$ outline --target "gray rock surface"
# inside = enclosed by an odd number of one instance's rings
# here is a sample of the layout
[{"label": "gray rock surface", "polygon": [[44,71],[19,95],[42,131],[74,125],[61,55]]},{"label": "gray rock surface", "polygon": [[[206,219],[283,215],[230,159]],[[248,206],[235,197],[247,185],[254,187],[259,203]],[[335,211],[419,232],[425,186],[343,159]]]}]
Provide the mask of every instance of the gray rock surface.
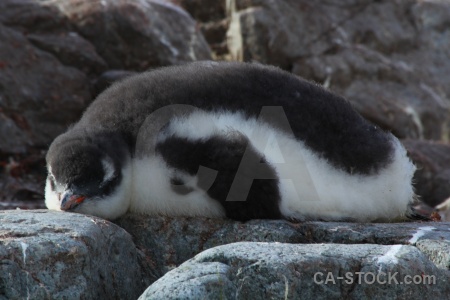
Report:
[{"label": "gray rock surface", "polygon": [[[394,295],[421,295],[425,292],[440,299],[448,292],[448,285],[443,286],[441,281],[448,282],[450,274],[450,236],[449,223],[437,222],[419,223],[368,224],[315,222],[293,223],[281,220],[255,220],[244,223],[219,219],[154,217],[132,214],[126,215],[113,223],[94,217],[77,214],[37,210],[33,211],[0,211],[0,295],[5,295],[3,299],[76,299],[137,299],[149,285],[153,284],[146,296],[155,299],[214,297],[222,295],[224,299],[236,294],[248,299],[253,293],[255,299],[284,297],[285,293],[294,300],[300,293],[306,297],[313,294],[334,299],[378,299],[382,296],[390,298]],[[332,285],[313,284],[314,272],[332,273],[337,276],[346,272],[373,272],[380,270],[398,272],[398,281],[406,275],[436,275],[436,285],[381,285],[336,283]]]},{"label": "gray rock surface", "polygon": [[[450,243],[450,236],[449,223],[441,222],[370,223],[316,222],[293,223],[282,220],[253,220],[243,223],[222,219],[188,218],[151,217],[143,215],[128,214],[114,222],[132,235],[136,245],[145,255],[147,260],[152,264],[154,273],[145,275],[153,279],[158,278],[173,268],[197,254],[207,249],[226,244],[245,241],[260,242],[274,242],[296,244],[325,243],[344,244],[368,244],[391,245],[397,244],[410,245],[415,245],[425,253],[431,261],[440,266],[450,266],[450,257],[448,253],[448,243]],[[434,245],[434,251],[427,250],[427,240],[438,241]]]},{"label": "gray rock surface", "polygon": [[273,241],[289,243],[302,243],[308,239],[297,230],[294,224],[283,221],[270,221],[256,220],[244,223],[223,219],[189,218],[150,217],[145,215],[127,214],[114,222],[132,235],[136,245],[144,254],[153,267],[153,273],[146,276],[155,280],[193,256],[206,249],[219,245],[241,241]]},{"label": "gray rock surface", "polygon": [[400,245],[383,246],[370,244],[356,245],[316,244],[298,245],[274,243],[260,243],[242,242],[217,247],[205,251],[168,273],[150,286],[139,299],[381,299],[448,299],[450,292],[450,272],[439,269],[432,263],[415,247]]},{"label": "gray rock surface", "polygon": [[142,276],[139,258],[140,254],[136,249],[129,234],[117,226],[107,221],[94,217],[77,214],[42,211],[0,211],[0,299],[136,299],[149,284]]}]

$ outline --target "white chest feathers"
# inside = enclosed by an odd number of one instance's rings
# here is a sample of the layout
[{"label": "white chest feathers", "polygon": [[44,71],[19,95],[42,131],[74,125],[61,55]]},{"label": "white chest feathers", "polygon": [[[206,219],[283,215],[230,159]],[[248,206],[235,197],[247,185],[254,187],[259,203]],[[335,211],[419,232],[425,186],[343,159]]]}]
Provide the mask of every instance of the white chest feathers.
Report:
[{"label": "white chest feathers", "polygon": [[[392,142],[395,149],[391,163],[373,175],[350,174],[336,168],[296,139],[253,118],[247,119],[238,113],[227,113],[213,114],[202,112],[197,112],[186,117],[172,121],[167,130],[156,139],[160,142],[171,136],[182,137],[194,142],[216,135],[228,136],[231,131],[238,131],[248,137],[253,147],[264,155],[267,162],[273,166],[279,176],[279,188],[281,199],[279,203],[280,211],[285,218],[307,219],[337,220],[350,218],[359,221],[389,220],[403,215],[414,196],[411,181],[415,168],[406,155],[406,151],[397,139],[392,136]],[[130,197],[129,210],[140,213],[185,216],[225,217],[225,210],[221,204],[208,196],[207,192],[198,187],[197,177],[168,166],[159,154],[132,161],[130,169],[124,170],[123,185],[114,197],[113,205],[122,206],[129,204],[120,197]],[[173,183],[173,177],[181,178],[184,184],[180,187]],[[182,159],[189,160],[189,156]]]}]

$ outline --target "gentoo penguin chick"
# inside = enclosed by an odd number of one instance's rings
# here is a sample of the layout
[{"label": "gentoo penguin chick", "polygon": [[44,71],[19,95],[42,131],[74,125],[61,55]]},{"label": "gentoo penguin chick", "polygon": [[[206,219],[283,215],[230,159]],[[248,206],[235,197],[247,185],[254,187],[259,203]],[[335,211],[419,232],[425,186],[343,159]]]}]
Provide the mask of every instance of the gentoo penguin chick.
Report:
[{"label": "gentoo penguin chick", "polygon": [[76,124],[52,142],[47,155],[48,176],[46,186],[46,204],[49,209],[85,213],[113,220],[129,211],[153,215],[223,217],[244,221],[255,218],[309,220],[389,221],[408,217],[411,202],[415,197],[411,181],[415,169],[398,139],[362,118],[346,100],[298,77],[274,67],[256,64],[225,62],[197,62],[185,65],[168,67],[129,77],[113,85],[97,97]]}]

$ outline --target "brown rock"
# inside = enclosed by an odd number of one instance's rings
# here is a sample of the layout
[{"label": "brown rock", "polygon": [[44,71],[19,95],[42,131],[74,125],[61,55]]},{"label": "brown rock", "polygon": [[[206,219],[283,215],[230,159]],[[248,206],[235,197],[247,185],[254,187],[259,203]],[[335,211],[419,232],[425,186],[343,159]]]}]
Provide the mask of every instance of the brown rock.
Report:
[{"label": "brown rock", "polygon": [[96,82],[95,78],[110,68],[143,70],[149,67],[180,63],[193,60],[210,58],[210,51],[200,32],[196,28],[195,23],[187,13],[178,7],[161,1],[143,1],[139,2],[128,0],[100,1],[74,1],[62,0],[47,2],[32,0],[6,0],[0,2],[0,108],[4,122],[0,128],[0,137],[6,137],[5,133],[9,127],[16,140],[0,145],[0,151],[8,153],[24,152],[27,147],[39,147],[46,148],[53,138],[65,130],[67,126],[77,120],[82,112],[92,99],[91,92],[91,83]]},{"label": "brown rock", "polygon": [[27,140],[28,138],[26,134],[16,125],[12,119],[7,117],[7,116],[0,112],[0,140],[2,141],[0,144],[0,153],[24,153],[26,150]]},{"label": "brown rock", "polygon": [[450,3],[441,1],[351,1],[334,0],[323,2],[315,2],[303,0],[272,1],[266,0],[232,0],[228,8],[231,12],[231,22],[228,32],[230,53],[234,59],[246,61],[255,60],[264,63],[274,64],[307,78],[321,83],[348,98],[364,116],[401,137],[449,140],[450,74],[450,31],[446,30],[450,16]]},{"label": "brown rock", "polygon": [[93,45],[82,37],[77,33],[73,31],[63,32],[53,34],[30,34],[27,36],[30,42],[38,48],[54,55],[63,64],[67,66],[71,66],[76,68],[87,74],[97,74],[105,70],[107,66],[105,62],[97,53]]},{"label": "brown rock", "polygon": [[416,192],[425,203],[433,207],[446,200],[450,195],[450,145],[438,142],[410,140],[404,140],[403,143],[407,149],[411,158],[418,168],[415,174],[414,179]]},{"label": "brown rock", "polygon": [[[13,132],[22,138],[15,141],[16,147],[23,146],[46,147],[52,139],[66,129],[68,125],[75,121],[90,100],[89,84],[86,76],[75,68],[64,66],[53,56],[34,47],[23,33],[19,31],[0,24],[0,55],[4,67],[0,68],[0,106],[5,116],[14,122],[16,126]],[[12,147],[8,149],[1,149],[7,152],[16,152]]]},{"label": "brown rock", "polygon": [[214,54],[214,57],[220,59],[225,58],[228,54],[228,49],[226,39],[226,34],[229,24],[229,19],[226,13],[226,1],[206,0],[165,0],[183,8],[199,23],[199,27]]},{"label": "brown rock", "polygon": [[211,58],[210,50],[202,35],[190,15],[178,7],[167,2],[147,0],[148,1],[116,0],[105,1],[97,0],[70,1],[64,0],[58,0],[52,2],[71,22],[79,33],[93,44],[100,55],[112,69],[128,69],[141,71],[154,66],[168,65]]},{"label": "brown rock", "polygon": [[215,0],[162,0],[166,2],[170,2],[179,6],[186,10],[194,19],[204,23],[215,21],[220,21],[226,17],[226,1],[220,0],[219,1]]}]

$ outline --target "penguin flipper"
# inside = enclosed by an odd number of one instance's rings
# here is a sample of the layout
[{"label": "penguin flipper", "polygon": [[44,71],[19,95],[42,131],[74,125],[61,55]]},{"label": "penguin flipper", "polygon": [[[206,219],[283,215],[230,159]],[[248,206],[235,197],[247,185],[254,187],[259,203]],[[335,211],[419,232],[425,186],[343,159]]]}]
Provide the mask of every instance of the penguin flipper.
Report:
[{"label": "penguin flipper", "polygon": [[[183,137],[172,135],[157,144],[156,150],[170,167],[197,177],[197,186],[205,191],[211,198],[216,200],[224,207],[227,217],[235,220],[244,221],[252,219],[277,219],[282,218],[279,208],[280,194],[278,187],[278,180],[274,168],[267,163],[264,158],[251,144],[248,138],[240,132],[232,130],[223,134],[218,134],[195,140]],[[216,179],[211,183],[210,175],[201,174],[199,167],[204,167],[216,172]],[[243,159],[249,159],[260,162],[256,170],[247,164],[242,164]],[[268,174],[267,179],[256,179],[261,177],[254,173],[261,171]]]}]

